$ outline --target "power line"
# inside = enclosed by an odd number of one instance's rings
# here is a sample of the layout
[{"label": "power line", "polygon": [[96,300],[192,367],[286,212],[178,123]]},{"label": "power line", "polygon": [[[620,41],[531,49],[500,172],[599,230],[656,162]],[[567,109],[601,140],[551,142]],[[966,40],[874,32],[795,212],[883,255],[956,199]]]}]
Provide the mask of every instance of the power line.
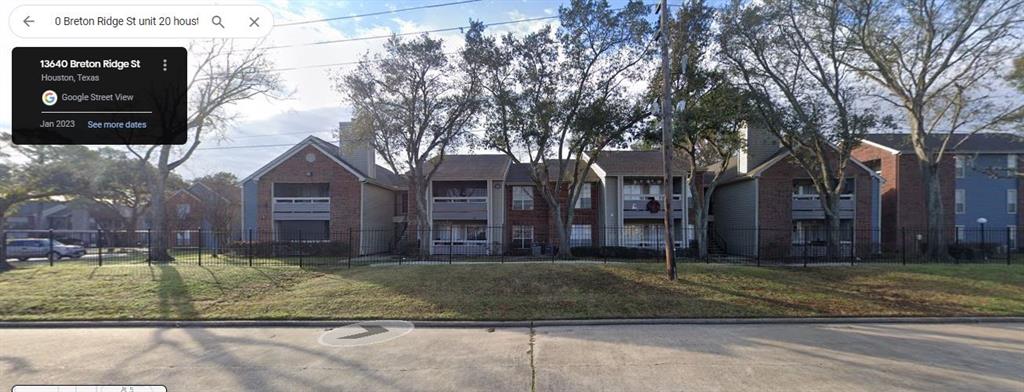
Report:
[{"label": "power line", "polygon": [[400,9],[374,12],[365,14],[351,15],[312,20],[275,24],[274,27],[282,27],[325,22],[339,20],[360,18],[363,17],[376,16],[408,11],[434,8],[471,3],[481,1],[479,0],[464,0],[454,2],[434,4]]}]

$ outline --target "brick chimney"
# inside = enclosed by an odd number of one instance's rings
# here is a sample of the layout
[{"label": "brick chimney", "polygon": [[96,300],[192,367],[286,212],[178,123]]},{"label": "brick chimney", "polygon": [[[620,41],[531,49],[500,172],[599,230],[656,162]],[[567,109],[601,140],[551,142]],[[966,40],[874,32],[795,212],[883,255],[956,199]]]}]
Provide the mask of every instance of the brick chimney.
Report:
[{"label": "brick chimney", "polygon": [[352,122],[339,122],[338,139],[339,137],[339,151],[343,159],[347,162],[370,178],[376,178],[375,150],[373,144],[373,138],[365,135],[360,135],[352,129]]},{"label": "brick chimney", "polygon": [[762,127],[755,125],[744,124],[740,131],[745,141],[744,149],[738,153],[737,166],[738,173],[746,173],[760,165],[769,159],[781,146],[780,141],[772,134]]}]

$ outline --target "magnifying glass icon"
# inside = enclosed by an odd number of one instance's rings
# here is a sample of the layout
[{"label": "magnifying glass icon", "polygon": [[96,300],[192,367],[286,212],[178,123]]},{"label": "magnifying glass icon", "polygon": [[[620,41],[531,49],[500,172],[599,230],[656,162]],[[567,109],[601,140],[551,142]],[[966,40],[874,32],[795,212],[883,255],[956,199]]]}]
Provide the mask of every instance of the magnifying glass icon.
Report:
[{"label": "magnifying glass icon", "polygon": [[225,27],[222,23],[222,18],[218,15],[216,15],[212,17],[212,24],[218,26],[222,27],[223,30]]}]

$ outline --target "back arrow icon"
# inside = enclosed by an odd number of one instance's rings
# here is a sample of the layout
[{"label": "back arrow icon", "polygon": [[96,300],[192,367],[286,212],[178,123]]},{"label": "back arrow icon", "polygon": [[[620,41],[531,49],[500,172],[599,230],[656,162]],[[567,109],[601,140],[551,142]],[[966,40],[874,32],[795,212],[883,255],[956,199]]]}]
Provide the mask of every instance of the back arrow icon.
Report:
[{"label": "back arrow icon", "polygon": [[30,23],[34,23],[35,21],[30,19],[30,16],[26,16],[26,18],[22,21],[27,25],[25,26],[30,27]]}]

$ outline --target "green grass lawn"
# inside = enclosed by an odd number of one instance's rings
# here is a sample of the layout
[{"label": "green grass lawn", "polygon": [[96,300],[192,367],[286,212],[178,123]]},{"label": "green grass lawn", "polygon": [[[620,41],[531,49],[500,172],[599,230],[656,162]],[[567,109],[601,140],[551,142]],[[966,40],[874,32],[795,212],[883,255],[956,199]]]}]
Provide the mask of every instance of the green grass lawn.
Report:
[{"label": "green grass lawn", "polygon": [[944,265],[772,268],[714,265],[682,265],[679,282],[666,281],[660,264],[571,265],[567,264],[465,265],[358,267],[351,269],[304,269],[292,266],[270,267],[213,266],[159,266],[131,265],[99,267],[82,263],[67,263],[54,267],[39,266],[0,272],[0,320],[132,319],[353,319],[364,318],[480,320],[659,317],[754,317],[1024,315],[1024,265]]}]

